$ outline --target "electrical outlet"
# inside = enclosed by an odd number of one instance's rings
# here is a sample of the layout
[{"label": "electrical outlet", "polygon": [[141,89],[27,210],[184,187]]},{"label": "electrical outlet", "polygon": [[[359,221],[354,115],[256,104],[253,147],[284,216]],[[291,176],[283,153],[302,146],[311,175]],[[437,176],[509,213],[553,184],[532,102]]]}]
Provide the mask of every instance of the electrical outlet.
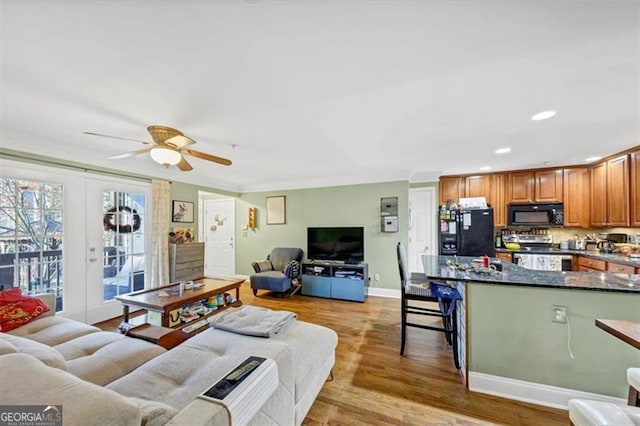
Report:
[{"label": "electrical outlet", "polygon": [[374,276],[374,281],[379,281],[380,275],[377,273],[375,273]]},{"label": "electrical outlet", "polygon": [[564,306],[558,306],[554,305],[553,304],[552,309],[553,314],[552,321],[558,323],[566,323],[567,321],[567,308]]}]

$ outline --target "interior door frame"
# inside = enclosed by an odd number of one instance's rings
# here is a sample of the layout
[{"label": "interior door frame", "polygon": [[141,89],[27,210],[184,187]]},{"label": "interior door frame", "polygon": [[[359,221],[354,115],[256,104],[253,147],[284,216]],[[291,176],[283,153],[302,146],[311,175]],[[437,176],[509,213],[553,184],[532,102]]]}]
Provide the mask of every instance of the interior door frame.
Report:
[{"label": "interior door frame", "polygon": [[[236,200],[234,197],[222,196],[218,194],[200,191],[198,193],[198,211],[199,215],[198,224],[198,241],[205,243],[205,263],[207,260],[207,242],[205,239],[205,228],[206,224],[205,211],[205,202],[210,201],[214,201],[231,202],[232,204],[233,218],[232,216],[233,224],[233,258],[230,266],[234,277],[236,272],[237,242],[236,210]],[[205,267],[205,275],[206,273],[206,265]]]},{"label": "interior door frame", "polygon": [[408,266],[410,271],[414,272],[423,271],[423,267],[421,263],[417,263],[418,261],[415,254],[418,250],[412,237],[415,230],[414,223],[416,212],[415,208],[411,204],[413,194],[422,192],[430,194],[431,202],[430,211],[424,212],[427,219],[427,227],[424,229],[430,229],[430,238],[428,238],[428,244],[425,254],[438,255],[438,250],[437,243],[438,237],[437,232],[438,230],[436,217],[438,200],[435,187],[418,187],[409,189],[409,219],[408,240],[409,244],[408,251]]}]

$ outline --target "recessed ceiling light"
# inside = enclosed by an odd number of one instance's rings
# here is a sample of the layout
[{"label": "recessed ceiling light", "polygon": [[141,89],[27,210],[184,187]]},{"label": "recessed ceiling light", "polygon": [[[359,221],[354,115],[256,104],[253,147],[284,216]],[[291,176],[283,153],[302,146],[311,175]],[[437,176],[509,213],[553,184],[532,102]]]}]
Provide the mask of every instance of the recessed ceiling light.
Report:
[{"label": "recessed ceiling light", "polygon": [[511,148],[505,147],[504,148],[500,148],[495,150],[495,153],[498,154],[503,154],[507,153],[511,151]]},{"label": "recessed ceiling light", "polygon": [[598,156],[595,156],[587,158],[584,160],[587,162],[591,162],[600,160],[603,157]]},{"label": "recessed ceiling light", "polygon": [[556,112],[552,110],[547,110],[549,111],[543,111],[538,113],[531,117],[531,120],[536,121],[544,120],[552,117],[556,115]]},{"label": "recessed ceiling light", "polygon": [[491,170],[491,166],[482,166],[484,167],[480,167],[479,171],[480,170],[482,171]]}]

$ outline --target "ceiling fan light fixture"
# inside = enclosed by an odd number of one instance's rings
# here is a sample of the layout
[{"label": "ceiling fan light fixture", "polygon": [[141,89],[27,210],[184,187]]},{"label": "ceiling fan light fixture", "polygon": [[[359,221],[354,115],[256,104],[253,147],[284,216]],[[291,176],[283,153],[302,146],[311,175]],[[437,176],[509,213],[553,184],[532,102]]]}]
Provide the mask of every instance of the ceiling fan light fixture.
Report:
[{"label": "ceiling fan light fixture", "polygon": [[169,147],[163,146],[156,146],[151,149],[150,154],[151,158],[156,162],[166,167],[175,165],[179,163],[182,159],[182,155],[177,151]]}]

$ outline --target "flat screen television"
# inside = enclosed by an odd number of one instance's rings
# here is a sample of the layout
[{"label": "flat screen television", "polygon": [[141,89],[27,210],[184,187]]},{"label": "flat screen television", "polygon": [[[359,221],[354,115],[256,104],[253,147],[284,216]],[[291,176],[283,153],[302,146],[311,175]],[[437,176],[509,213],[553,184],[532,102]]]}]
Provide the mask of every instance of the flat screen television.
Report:
[{"label": "flat screen television", "polygon": [[341,261],[345,262],[358,263],[364,260],[364,227],[307,227],[307,259],[314,260]]}]

